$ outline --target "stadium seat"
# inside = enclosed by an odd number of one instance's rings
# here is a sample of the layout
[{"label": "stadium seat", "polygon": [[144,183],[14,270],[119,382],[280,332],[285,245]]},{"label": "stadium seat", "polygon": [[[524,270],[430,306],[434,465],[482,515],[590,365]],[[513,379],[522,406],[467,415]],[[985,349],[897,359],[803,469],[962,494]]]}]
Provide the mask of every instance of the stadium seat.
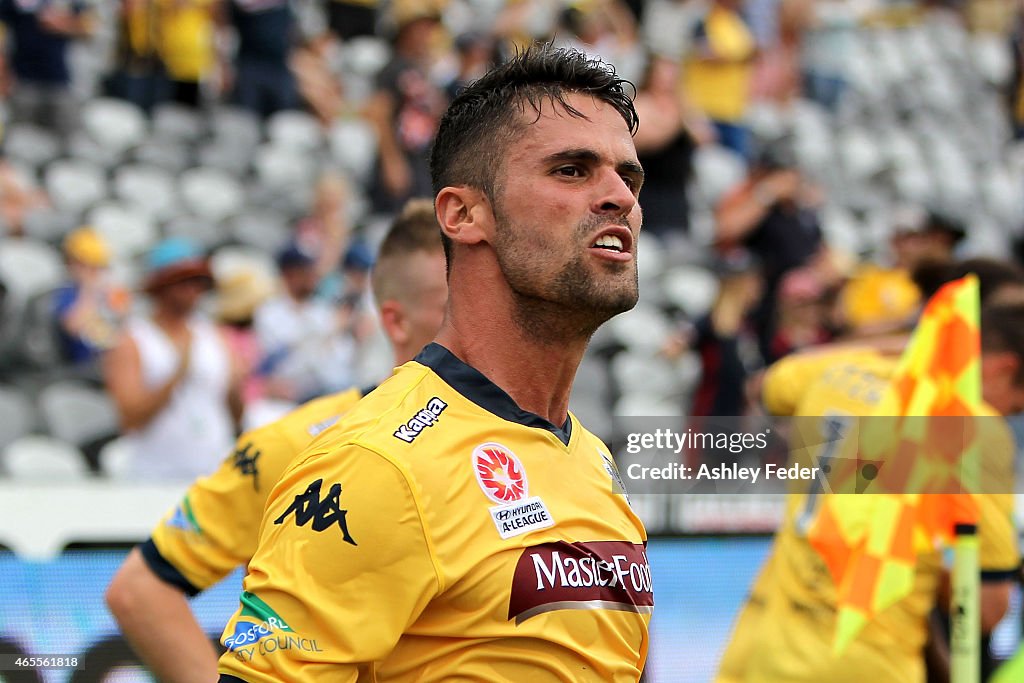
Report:
[{"label": "stadium seat", "polygon": [[682,310],[689,318],[694,319],[704,315],[710,310],[718,291],[718,279],[704,267],[689,265],[672,267],[664,275],[662,279],[662,286],[666,301]]},{"label": "stadium seat", "polygon": [[971,36],[970,47],[970,53],[971,61],[976,71],[986,83],[1000,89],[1004,88],[1009,81],[1013,74],[1013,54],[1007,47],[1005,39],[997,34],[978,33]]},{"label": "stadium seat", "polygon": [[120,200],[135,205],[153,219],[164,220],[172,216],[180,209],[176,193],[174,178],[170,172],[158,166],[139,164],[130,164],[119,167],[115,172],[113,182],[114,196]]},{"label": "stadium seat", "polygon": [[185,238],[208,250],[228,240],[229,238],[228,230],[217,223],[207,219],[194,216],[181,214],[174,217],[165,223],[163,229],[164,236]]},{"label": "stadium seat", "polygon": [[85,103],[81,115],[81,126],[90,138],[103,149],[120,154],[140,143],[147,133],[147,123],[143,111],[126,100],[110,98],[96,98]]},{"label": "stadium seat", "polygon": [[289,238],[290,232],[287,218],[282,214],[269,210],[246,211],[230,219],[228,223],[230,234],[233,239],[242,244],[257,248],[271,254],[279,250]]},{"label": "stadium seat", "polygon": [[330,147],[334,161],[363,185],[368,184],[372,179],[378,153],[376,135],[369,123],[361,119],[351,118],[337,121],[329,132]]},{"label": "stadium seat", "polygon": [[3,417],[0,421],[0,450],[24,435],[32,431],[36,425],[36,416],[32,402],[20,389],[9,385],[0,385],[0,413]]},{"label": "stadium seat", "polygon": [[72,445],[52,437],[37,435],[26,435],[7,445],[0,456],[0,464],[5,472],[15,479],[51,482],[63,480],[80,480],[88,476],[88,468],[84,457],[80,451]]},{"label": "stadium seat", "polygon": [[353,74],[373,77],[385,66],[390,58],[390,49],[384,41],[376,37],[360,36],[347,41],[343,49],[342,61],[344,70]]},{"label": "stadium seat", "polygon": [[697,189],[709,207],[715,205],[723,194],[743,180],[746,176],[746,165],[743,159],[734,152],[716,144],[700,146],[694,154],[693,162]]},{"label": "stadium seat", "polygon": [[170,140],[153,138],[145,141],[133,150],[132,157],[137,163],[155,166],[174,174],[181,173],[191,165],[192,153],[190,146]]},{"label": "stadium seat", "polygon": [[12,124],[4,133],[4,155],[10,159],[24,164],[34,169],[41,167],[57,158],[60,153],[60,144],[56,136],[50,131],[32,124]]},{"label": "stadium seat", "polygon": [[316,179],[317,170],[315,160],[306,152],[299,149],[273,145],[266,145],[257,150],[254,162],[254,166],[257,177],[263,187],[279,192],[303,189],[308,192]]},{"label": "stadium seat", "polygon": [[179,179],[179,192],[185,206],[190,212],[199,217],[210,221],[219,222],[240,211],[243,206],[245,197],[241,184],[229,174],[220,170],[203,167],[196,167],[184,172]]},{"label": "stadium seat", "polygon": [[637,245],[638,253],[644,255],[637,262],[638,276],[642,290],[645,295],[650,294],[665,269],[666,252],[660,238],[654,233],[640,233]]},{"label": "stadium seat", "polygon": [[663,314],[653,307],[640,303],[632,310],[612,318],[606,325],[611,326],[611,330],[617,340],[628,349],[643,353],[655,354],[662,349],[668,338],[670,331],[670,327]]},{"label": "stadium seat", "polygon": [[107,184],[105,171],[94,163],[81,159],[66,159],[52,162],[46,169],[44,179],[45,188],[54,206],[59,209],[73,213],[81,212],[107,196]]},{"label": "stadium seat", "polygon": [[220,106],[212,110],[210,124],[214,143],[249,149],[253,149],[259,145],[263,136],[259,121],[253,113],[245,109],[233,106]]},{"label": "stadium seat", "polygon": [[840,158],[847,175],[854,180],[868,180],[887,169],[887,161],[880,148],[868,130],[859,127],[845,130],[841,133],[838,141]]},{"label": "stadium seat", "polygon": [[105,444],[99,451],[99,467],[102,474],[111,479],[122,480],[128,478],[128,469],[132,455],[130,447],[124,437],[119,437]]},{"label": "stadium seat", "polygon": [[1024,198],[1021,193],[1021,178],[1012,174],[1009,170],[1003,167],[992,167],[985,175],[982,183],[983,203],[1006,228],[1015,230],[1024,225]]},{"label": "stadium seat", "polygon": [[158,240],[159,235],[155,222],[141,209],[132,203],[113,201],[107,201],[96,206],[87,213],[87,222],[95,228],[104,238],[118,259],[127,259],[143,253]]},{"label": "stadium seat", "polygon": [[283,148],[303,152],[314,152],[322,149],[325,141],[322,127],[315,117],[307,113],[295,110],[286,110],[274,114],[267,122],[267,130],[269,139],[272,145]]},{"label": "stadium seat", "polygon": [[236,177],[242,177],[248,172],[251,165],[255,145],[242,145],[232,141],[221,138],[217,138],[209,144],[203,145],[197,150],[197,158],[199,165],[224,171]]},{"label": "stadium seat", "polygon": [[40,207],[29,211],[25,216],[22,225],[25,236],[41,241],[56,243],[79,225],[78,214],[47,207]]},{"label": "stadium seat", "polygon": [[198,112],[193,109],[172,102],[165,102],[154,107],[152,128],[154,136],[161,138],[187,143],[196,143],[206,131],[206,126],[203,119]]},{"label": "stadium seat", "polygon": [[16,303],[22,304],[30,297],[58,286],[64,278],[65,270],[62,257],[54,247],[39,241],[28,239],[7,238],[0,240],[0,278],[8,288],[8,295]]},{"label": "stadium seat", "polygon": [[41,390],[38,399],[39,409],[48,432],[53,436],[81,448],[91,442],[101,438],[110,436],[118,432],[118,417],[112,400],[105,391],[74,381],[59,381],[48,385]]},{"label": "stadium seat", "polygon": [[684,414],[684,407],[682,401],[674,401],[652,397],[644,392],[630,392],[622,395],[615,403],[613,414],[615,418],[666,417],[677,417],[682,418]]}]

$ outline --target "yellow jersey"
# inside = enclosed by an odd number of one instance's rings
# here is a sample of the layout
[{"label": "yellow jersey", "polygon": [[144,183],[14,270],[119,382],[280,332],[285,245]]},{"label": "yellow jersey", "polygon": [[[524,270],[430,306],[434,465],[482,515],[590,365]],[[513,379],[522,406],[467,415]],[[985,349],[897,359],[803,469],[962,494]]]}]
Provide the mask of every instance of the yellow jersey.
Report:
[{"label": "yellow jersey", "polygon": [[150,568],[165,581],[192,596],[216,583],[237,567],[248,562],[256,548],[263,511],[269,493],[289,462],[323,431],[337,422],[364,394],[360,389],[352,389],[309,401],[275,422],[243,434],[237,440],[234,452],[224,461],[216,472],[193,483],[178,506],[167,514],[141,548],[143,556]]},{"label": "yellow jersey", "polygon": [[682,88],[694,106],[711,118],[723,122],[740,123],[746,112],[753,69],[753,60],[757,48],[755,40],[740,14],[716,3],[712,5],[699,27],[700,37],[716,59],[712,60],[704,59],[697,55],[691,55],[684,61],[681,76]]},{"label": "yellow jersey", "polygon": [[[874,617],[839,658],[831,653],[836,624],[836,587],[823,559],[807,540],[806,531],[822,496],[788,495],[786,513],[769,557],[740,616],[720,668],[718,682],[830,681],[917,682],[925,679],[922,651],[927,637],[927,617],[933,606],[945,563],[940,549],[919,555],[911,594]],[[871,414],[898,362],[860,349],[787,357],[765,375],[764,395],[775,408],[820,424],[818,431],[838,420]],[[1020,561],[1012,519],[1013,495],[977,495],[980,511],[978,530],[983,581],[1012,580]],[[1002,419],[985,419],[987,452],[1012,453],[1012,436]],[[794,428],[794,437],[809,430]],[[802,395],[796,402],[789,400],[798,393]]]},{"label": "yellow jersey", "polygon": [[221,682],[477,681],[638,681],[646,659],[653,598],[644,527],[630,508],[608,448],[571,416],[561,428],[519,408],[506,393],[440,345],[431,344],[353,409],[339,427],[317,439],[287,470],[268,499],[258,549],[249,565],[240,607],[224,630]]}]

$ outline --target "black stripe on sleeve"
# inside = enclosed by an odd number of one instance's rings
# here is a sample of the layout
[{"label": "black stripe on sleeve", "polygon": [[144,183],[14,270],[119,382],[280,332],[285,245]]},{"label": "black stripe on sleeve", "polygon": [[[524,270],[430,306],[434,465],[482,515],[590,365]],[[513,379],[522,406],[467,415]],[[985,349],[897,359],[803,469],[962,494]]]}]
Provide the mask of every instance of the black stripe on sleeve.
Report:
[{"label": "black stripe on sleeve", "polygon": [[1020,575],[1020,567],[1006,570],[983,570],[981,573],[981,581],[985,583],[994,583],[1006,581],[1016,581]]},{"label": "black stripe on sleeve", "polygon": [[195,586],[184,577],[181,572],[162,556],[151,538],[139,546],[142,555],[149,568],[163,581],[177,588],[190,597],[197,595],[201,590]]}]

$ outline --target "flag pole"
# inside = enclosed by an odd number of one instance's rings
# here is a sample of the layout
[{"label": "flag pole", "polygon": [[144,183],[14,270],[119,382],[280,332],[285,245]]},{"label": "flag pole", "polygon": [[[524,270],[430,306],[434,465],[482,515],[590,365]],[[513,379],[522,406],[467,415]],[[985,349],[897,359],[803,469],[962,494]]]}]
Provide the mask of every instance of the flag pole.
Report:
[{"label": "flag pole", "polygon": [[954,557],[952,577],[952,596],[950,608],[951,628],[951,683],[980,683],[981,659],[979,542],[976,524],[957,524],[955,528]]}]

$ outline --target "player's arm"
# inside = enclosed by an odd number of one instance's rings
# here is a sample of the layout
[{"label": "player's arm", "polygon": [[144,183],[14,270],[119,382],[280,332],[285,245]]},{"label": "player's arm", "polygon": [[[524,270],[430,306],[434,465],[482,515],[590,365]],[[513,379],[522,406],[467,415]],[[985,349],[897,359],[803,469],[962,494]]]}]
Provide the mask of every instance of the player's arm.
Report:
[{"label": "player's arm", "polygon": [[446,587],[433,551],[430,530],[422,519],[419,489],[403,469],[383,454],[358,445],[343,443],[307,452],[302,461],[292,466],[272,491],[263,520],[258,550],[250,562],[239,609],[226,627],[222,641],[228,650],[220,660],[221,681],[260,683],[285,680],[318,683],[355,681],[372,663],[386,657],[433,597]]},{"label": "player's arm", "polygon": [[132,648],[163,683],[193,683],[216,680],[217,653],[212,644],[193,617],[186,595],[182,590],[158,577],[143,558],[141,550],[137,547],[132,550],[107,589],[106,598],[107,604]]},{"label": "player's arm", "polygon": [[164,681],[187,683],[217,680],[217,653],[189,608],[188,598],[215,584],[235,568],[246,563],[255,550],[263,508],[271,486],[295,452],[276,424],[241,435],[233,452],[215,473],[192,484],[179,506],[164,517],[147,542],[132,551],[107,588],[107,604],[135,653]]}]

